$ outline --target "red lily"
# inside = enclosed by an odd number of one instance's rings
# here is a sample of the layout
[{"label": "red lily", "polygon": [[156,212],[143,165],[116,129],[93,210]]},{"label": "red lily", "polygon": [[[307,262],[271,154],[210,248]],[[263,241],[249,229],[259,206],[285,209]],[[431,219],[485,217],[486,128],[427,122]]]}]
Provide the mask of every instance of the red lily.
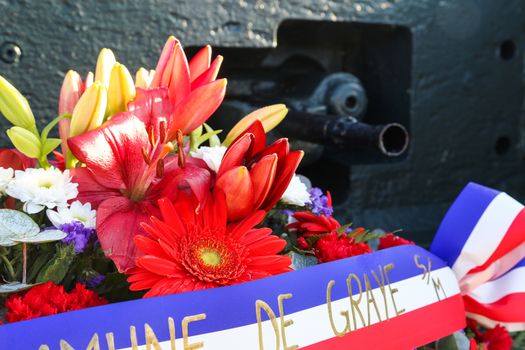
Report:
[{"label": "red lily", "polygon": [[36,164],[36,159],[30,158],[26,156],[17,150],[15,149],[9,149],[5,148],[0,150],[0,167],[7,168],[11,168],[15,170],[24,170],[28,168],[34,167]]},{"label": "red lily", "polygon": [[277,203],[286,189],[294,174],[303,155],[303,151],[296,151],[290,152],[287,139],[283,138],[276,141],[270,146],[266,146],[266,136],[261,122],[256,120],[228,147],[217,174],[216,188],[226,193],[226,197],[228,208],[228,217],[231,222],[240,220],[253,211],[261,209],[267,211]]},{"label": "red lily", "polygon": [[173,141],[179,128],[186,135],[204,123],[215,111],[223,101],[226,87],[226,79],[216,79],[222,61],[222,56],[217,56],[214,61],[210,63],[211,57],[211,48],[207,46],[200,50],[189,63],[179,41],[171,36],[167,41],[160,56],[150,88],[165,87],[169,89],[169,95],[173,110],[168,125],[168,139]]},{"label": "red lily", "polygon": [[91,203],[97,210],[97,232],[101,245],[107,256],[113,260],[120,272],[125,271],[134,266],[136,258],[141,254],[134,245],[133,236],[144,233],[139,224],[148,220],[151,215],[158,215],[157,200],[166,196],[174,200],[178,190],[193,191],[199,198],[210,188],[211,176],[208,170],[197,160],[180,168],[174,157],[163,158],[174,148],[170,143],[166,143],[166,130],[164,118],[169,115],[170,105],[163,88],[142,93],[140,99],[136,101],[131,111],[116,114],[101,127],[84,134],[69,139],[68,144],[75,157],[87,166],[74,169],[73,173],[75,182],[79,183],[79,200]]}]

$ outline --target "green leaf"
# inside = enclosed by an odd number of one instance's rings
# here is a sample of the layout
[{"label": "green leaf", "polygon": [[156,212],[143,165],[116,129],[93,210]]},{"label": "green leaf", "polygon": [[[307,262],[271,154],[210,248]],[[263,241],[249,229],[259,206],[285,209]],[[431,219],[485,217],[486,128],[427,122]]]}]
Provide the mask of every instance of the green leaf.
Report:
[{"label": "green leaf", "polygon": [[441,339],[436,342],[436,350],[469,350],[470,346],[469,340],[466,335],[462,332],[456,332],[456,333]]},{"label": "green leaf", "polygon": [[[347,223],[349,224],[346,224],[338,228],[335,232],[339,233],[337,234],[341,234],[345,233],[346,230],[351,227],[352,223]],[[349,236],[352,237],[350,234],[349,232]],[[355,230],[353,231],[351,232],[353,232],[357,231]]]},{"label": "green leaf", "polygon": [[28,284],[17,282],[11,282],[9,283],[0,285],[0,294],[5,294],[19,292],[26,290],[38,284]]},{"label": "green leaf", "polygon": [[328,235],[329,234],[321,234],[317,235],[313,235],[305,238],[305,239],[309,245],[309,246],[314,247],[316,246],[318,241],[322,238]]},{"label": "green leaf", "polygon": [[375,240],[381,237],[385,234],[383,231],[373,230],[375,231],[366,231],[363,233],[359,234],[355,234],[354,239],[356,243],[368,242],[369,241]]},{"label": "green leaf", "polygon": [[190,139],[190,149],[194,151],[195,150],[197,149],[199,145],[198,142],[199,137],[202,135],[203,130],[203,126],[201,124],[200,126],[190,133],[189,137]]},{"label": "green leaf", "polygon": [[106,278],[103,283],[95,288],[95,291],[100,295],[107,299],[111,303],[124,301],[136,299],[140,298],[146,293],[142,292],[133,292],[129,290],[129,282],[127,282],[127,276],[123,274],[116,272],[106,274]]},{"label": "green leaf", "polygon": [[45,230],[34,236],[24,237],[13,239],[13,241],[21,243],[46,243],[61,240],[67,236],[65,232],[58,230]]},{"label": "green leaf", "polygon": [[521,350],[525,349],[525,332],[518,332],[513,334],[513,343],[512,350]]},{"label": "green leaf", "polygon": [[27,214],[11,209],[0,209],[0,246],[12,246],[18,244],[17,240],[37,235],[40,231],[39,227]]},{"label": "green leaf", "polygon": [[[209,144],[211,147],[220,146],[221,144],[221,142],[217,134],[223,131],[221,130],[216,130],[219,132],[215,132],[215,134],[211,135],[209,139]],[[206,130],[207,134],[214,133],[214,131],[207,123],[204,123],[203,125]]]},{"label": "green leaf", "polygon": [[210,146],[214,145],[220,145],[220,141],[219,140],[219,144],[216,143],[216,141],[212,141],[212,140],[214,137],[218,139],[218,138],[216,135],[222,132],[222,130],[218,130],[214,131],[208,132],[202,135],[198,138],[196,143],[197,145],[197,147],[208,140],[210,140]]},{"label": "green leaf", "polygon": [[38,255],[30,257],[29,262],[30,260],[28,275],[28,281],[34,281],[38,274],[47,263],[51,260],[55,253],[55,244],[44,244],[39,247]]},{"label": "green leaf", "polygon": [[44,266],[38,275],[36,281],[39,282],[44,282],[51,281],[58,284],[63,280],[67,273],[76,255],[73,244],[68,245],[59,245],[56,253],[52,259]]},{"label": "green leaf", "polygon": [[61,139],[55,138],[49,138],[44,141],[41,152],[42,156],[46,156],[56,149],[61,143]]}]

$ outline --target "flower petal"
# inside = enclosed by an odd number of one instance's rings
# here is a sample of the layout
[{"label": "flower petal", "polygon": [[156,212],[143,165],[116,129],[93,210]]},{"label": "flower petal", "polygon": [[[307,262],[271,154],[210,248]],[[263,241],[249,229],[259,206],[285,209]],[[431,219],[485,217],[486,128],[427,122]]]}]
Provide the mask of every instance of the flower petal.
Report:
[{"label": "flower petal", "polygon": [[166,197],[172,200],[175,200],[180,192],[193,193],[202,204],[210,191],[212,176],[209,170],[201,165],[196,165],[188,163],[184,168],[174,167],[168,167],[168,170],[165,170],[165,175],[163,181],[155,185],[152,191],[154,192],[160,189],[161,193],[160,197]]},{"label": "flower petal", "polygon": [[278,174],[275,182],[261,207],[261,209],[268,211],[275,206],[275,204],[279,201],[289,184],[296,171],[299,164],[304,154],[302,151],[295,151],[289,153],[287,157],[285,157],[283,169],[278,169]]},{"label": "flower petal", "polygon": [[148,135],[143,124],[139,119],[128,113],[121,113],[116,115],[102,127],[69,139],[68,144],[71,151],[77,159],[86,164],[100,183],[109,189],[122,190],[132,188],[143,174],[146,167],[141,149],[149,147]]},{"label": "flower petal", "polygon": [[83,203],[90,203],[96,209],[103,200],[113,196],[117,197],[121,196],[120,191],[108,188],[98,182],[96,178],[88,168],[77,168],[71,169],[72,179],[73,182],[78,183],[78,189],[79,193],[77,197],[78,200]]},{"label": "flower petal", "polygon": [[259,210],[254,212],[243,220],[238,223],[230,225],[228,228],[231,232],[230,234],[232,238],[237,239],[241,239],[243,235],[245,235],[250,232],[249,230],[255,226],[261,223],[266,215],[266,212],[262,211],[263,210]]},{"label": "flower petal", "polygon": [[191,89],[193,90],[199,87],[207,84],[215,80],[217,76],[221,66],[223,59],[220,55],[215,58],[210,67],[194,80],[192,80]]},{"label": "flower petal", "polygon": [[167,68],[169,70],[168,64],[173,54],[174,49],[176,44],[180,43],[174,36],[170,36],[166,42],[164,46],[158,61],[155,71],[154,77],[151,83],[150,87],[160,87],[161,85],[162,77]]},{"label": "flower petal", "polygon": [[212,54],[212,50],[210,45],[206,45],[195,54],[189,63],[189,67],[191,75],[191,80],[192,82],[207,70],[210,66],[211,58]]},{"label": "flower petal", "polygon": [[190,74],[187,60],[184,52],[181,45],[177,44],[174,49],[174,57],[173,64],[170,79],[168,85],[169,86],[170,100],[173,106],[176,106],[184,100],[190,94],[191,88]]},{"label": "flower petal", "polygon": [[[266,134],[264,128],[260,120],[256,120],[248,126],[245,131],[240,134],[233,142],[234,143],[246,134],[253,134],[254,144],[248,156],[250,158],[251,158],[266,148]],[[270,153],[266,153],[265,155]]]},{"label": "flower petal", "polygon": [[271,255],[267,256],[257,256],[252,258],[250,263],[248,264],[249,268],[261,270],[265,270],[274,274],[291,271],[290,265],[292,264],[291,257],[284,255]]},{"label": "flower petal", "polygon": [[254,189],[254,208],[258,208],[264,201],[272,186],[273,185],[277,167],[278,158],[276,154],[271,154],[266,156],[265,156],[256,163],[250,171],[250,174],[252,181]]},{"label": "flower petal", "polygon": [[229,221],[237,221],[243,219],[252,211],[253,205],[253,187],[248,170],[243,165],[232,169],[224,173],[217,181],[216,188],[222,191],[226,194],[226,200],[228,208],[228,217]]},{"label": "flower petal", "polygon": [[148,132],[153,129],[155,137],[158,139],[159,133],[159,126],[161,121],[165,121],[168,128],[172,109],[169,99],[169,93],[167,88],[163,88],[145,89],[137,88],[136,96],[134,101],[128,104],[128,111],[141,120],[144,124]]},{"label": "flower petal", "polygon": [[172,116],[172,123],[170,126],[169,140],[174,139],[177,130],[180,129],[186,135],[205,122],[216,110],[223,101],[226,89],[226,79],[221,79],[200,87],[191,92],[186,98],[176,106]]},{"label": "flower petal", "polygon": [[245,134],[241,137],[240,137],[228,148],[223,157],[221,164],[217,173],[217,178],[219,178],[227,171],[234,167],[243,165],[245,159],[251,148],[254,141],[254,138],[252,134]]},{"label": "flower petal", "polygon": [[249,246],[251,256],[274,254],[277,254],[283,250],[286,246],[286,241],[279,237],[272,235],[265,237],[265,239],[260,240],[254,243]]},{"label": "flower petal", "polygon": [[180,275],[180,271],[178,269],[177,265],[171,261],[167,259],[163,259],[157,256],[150,255],[146,255],[137,259],[137,266],[138,266],[155,273],[167,276]]},{"label": "flower petal", "polygon": [[134,236],[143,232],[139,225],[143,222],[148,222],[149,216],[158,213],[152,212],[151,208],[123,197],[116,197],[108,199],[101,203],[97,210],[97,234],[103,250],[106,256],[113,260],[120,273],[124,272],[135,266],[135,259],[144,254],[138,250],[133,240]]}]

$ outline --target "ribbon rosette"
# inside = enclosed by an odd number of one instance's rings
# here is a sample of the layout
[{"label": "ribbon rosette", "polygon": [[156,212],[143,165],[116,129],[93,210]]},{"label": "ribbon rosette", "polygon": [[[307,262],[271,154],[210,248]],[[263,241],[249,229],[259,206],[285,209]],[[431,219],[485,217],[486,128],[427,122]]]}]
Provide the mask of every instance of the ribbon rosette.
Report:
[{"label": "ribbon rosette", "polygon": [[525,310],[523,306],[525,302],[525,207],[507,194],[471,182],[465,188],[449,210],[441,224],[432,244],[430,251],[447,262],[457,277],[463,297],[467,316],[490,328],[499,324],[511,331],[525,330]]}]

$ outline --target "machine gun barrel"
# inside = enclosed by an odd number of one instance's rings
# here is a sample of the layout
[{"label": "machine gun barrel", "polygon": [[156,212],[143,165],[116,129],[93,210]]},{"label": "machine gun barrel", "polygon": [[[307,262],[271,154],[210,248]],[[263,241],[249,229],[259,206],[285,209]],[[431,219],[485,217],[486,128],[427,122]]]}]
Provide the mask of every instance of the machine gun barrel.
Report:
[{"label": "machine gun barrel", "polygon": [[289,137],[305,141],[336,146],[343,149],[352,149],[357,148],[374,150],[380,152],[383,156],[394,157],[402,155],[408,147],[409,141],[409,134],[405,127],[397,123],[374,125],[361,122],[354,117],[346,116],[341,117],[297,111],[290,111],[288,115],[280,125],[279,128],[280,133]]}]

